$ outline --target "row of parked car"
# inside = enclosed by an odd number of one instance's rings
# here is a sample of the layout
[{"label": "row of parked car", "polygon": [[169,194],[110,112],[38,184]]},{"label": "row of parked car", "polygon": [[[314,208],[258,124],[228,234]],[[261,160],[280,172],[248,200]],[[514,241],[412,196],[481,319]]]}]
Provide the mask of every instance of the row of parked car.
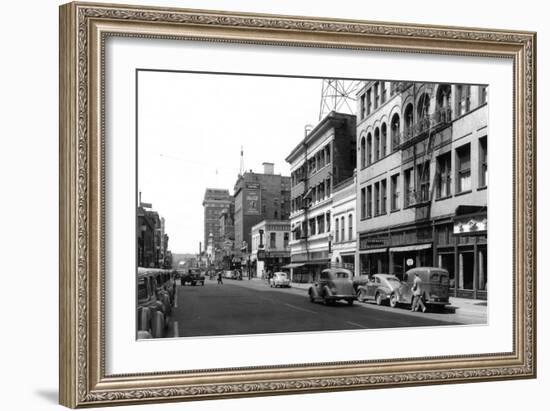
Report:
[{"label": "row of parked car", "polygon": [[407,271],[403,280],[392,274],[375,274],[371,276],[363,275],[353,278],[351,270],[337,268],[330,268],[322,271],[318,281],[309,288],[308,295],[311,302],[323,301],[326,305],[342,300],[351,305],[356,301],[374,301],[377,305],[388,304],[392,307],[396,307],[401,304],[412,304],[413,296],[413,288],[415,273],[420,279],[421,298],[428,307],[442,307],[449,304],[449,274],[445,269],[434,267],[418,267]]},{"label": "row of parked car", "polygon": [[160,338],[164,337],[170,321],[174,301],[176,282],[176,271],[172,270],[138,267],[137,277],[137,339],[152,338]]}]

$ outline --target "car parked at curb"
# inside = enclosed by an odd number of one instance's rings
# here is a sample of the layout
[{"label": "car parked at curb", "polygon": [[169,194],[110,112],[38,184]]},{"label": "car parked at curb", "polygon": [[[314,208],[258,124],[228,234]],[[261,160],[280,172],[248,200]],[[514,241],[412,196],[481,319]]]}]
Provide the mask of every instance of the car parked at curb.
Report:
[{"label": "car parked at curb", "polygon": [[399,290],[402,284],[397,276],[389,274],[374,274],[362,285],[357,288],[357,295],[358,301],[364,301],[371,300],[375,301],[377,305],[381,305],[390,301],[390,297]]},{"label": "car parked at curb", "polygon": [[171,315],[175,292],[175,272],[171,270],[138,267],[137,276],[137,332],[138,338],[161,338],[165,336],[165,332]]},{"label": "car parked at curb", "polygon": [[321,301],[328,305],[332,304],[339,300],[344,300],[351,306],[357,298],[353,287],[352,274],[350,270],[339,268],[329,268],[322,271],[317,282],[316,282],[309,288],[308,292],[309,298],[311,302]]},{"label": "car parked at curb", "polygon": [[287,273],[283,272],[275,272],[272,278],[270,278],[269,283],[270,283],[270,287],[290,287],[290,279]]},{"label": "car parked at curb", "polygon": [[447,270],[437,267],[417,267],[407,271],[405,275],[405,280],[401,282],[400,287],[391,294],[389,302],[391,307],[396,307],[400,304],[412,305],[413,297],[413,287],[415,274],[418,274],[420,281],[421,297],[426,306],[433,308],[437,307],[441,308],[449,304],[449,290],[450,286],[449,279],[449,274]]}]

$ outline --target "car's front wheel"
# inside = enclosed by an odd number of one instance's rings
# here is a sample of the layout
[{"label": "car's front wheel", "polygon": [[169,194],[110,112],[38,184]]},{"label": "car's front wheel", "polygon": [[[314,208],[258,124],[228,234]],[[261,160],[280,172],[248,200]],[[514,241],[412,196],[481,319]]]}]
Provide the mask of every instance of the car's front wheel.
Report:
[{"label": "car's front wheel", "polygon": [[392,293],[390,297],[390,302],[389,300],[390,307],[395,308],[397,307],[398,303],[398,298],[396,294],[394,293]]},{"label": "car's front wheel", "polygon": [[348,299],[347,302],[349,306],[352,306],[354,303],[354,299]]},{"label": "car's front wheel", "polygon": [[313,297],[313,292],[311,291],[309,291],[309,299],[311,303],[312,301],[312,304],[315,300],[314,295]]}]

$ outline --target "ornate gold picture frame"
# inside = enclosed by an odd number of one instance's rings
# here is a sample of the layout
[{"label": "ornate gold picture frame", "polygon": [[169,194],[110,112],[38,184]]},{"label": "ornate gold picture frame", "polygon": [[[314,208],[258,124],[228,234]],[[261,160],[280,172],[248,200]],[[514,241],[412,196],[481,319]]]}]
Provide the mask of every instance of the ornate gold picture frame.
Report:
[{"label": "ornate gold picture frame", "polygon": [[[316,18],[84,3],[70,3],[60,7],[60,353],[60,403],[70,408],[150,402],[209,399],[269,395],[527,378],[536,378],[536,33],[530,32],[324,19]],[[105,128],[105,41],[111,37],[182,41],[196,40],[212,42],[275,46],[325,48],[453,56],[496,57],[513,61],[513,181],[508,182],[513,193],[513,336],[513,349],[509,352],[493,352],[484,354],[337,362],[311,363],[230,368],[161,372],[146,370],[138,374],[107,375],[105,365],[106,335],[105,298],[105,206]]]}]

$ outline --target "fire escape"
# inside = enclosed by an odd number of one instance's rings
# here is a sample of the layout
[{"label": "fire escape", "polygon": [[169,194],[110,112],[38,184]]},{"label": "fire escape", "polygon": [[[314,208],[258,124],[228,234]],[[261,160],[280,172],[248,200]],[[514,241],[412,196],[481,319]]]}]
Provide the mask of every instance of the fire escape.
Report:
[{"label": "fire escape", "polygon": [[[449,105],[450,87],[448,93],[436,97],[436,109],[433,114],[429,114],[430,103],[434,99],[435,85],[427,85],[421,90],[422,94],[415,108],[413,104],[412,113],[405,112],[405,129],[401,140],[400,149],[402,153],[402,165],[412,156],[412,162],[413,166],[411,176],[414,186],[409,192],[409,186],[406,187],[407,205],[415,208],[415,220],[429,219],[431,214],[431,206],[433,199],[438,175],[437,164],[434,178],[430,182],[430,164],[434,164],[434,148],[435,138],[439,132],[450,125],[452,120],[452,112]],[[417,83],[399,83],[397,87],[399,91],[412,87],[413,101],[417,102]]]}]

